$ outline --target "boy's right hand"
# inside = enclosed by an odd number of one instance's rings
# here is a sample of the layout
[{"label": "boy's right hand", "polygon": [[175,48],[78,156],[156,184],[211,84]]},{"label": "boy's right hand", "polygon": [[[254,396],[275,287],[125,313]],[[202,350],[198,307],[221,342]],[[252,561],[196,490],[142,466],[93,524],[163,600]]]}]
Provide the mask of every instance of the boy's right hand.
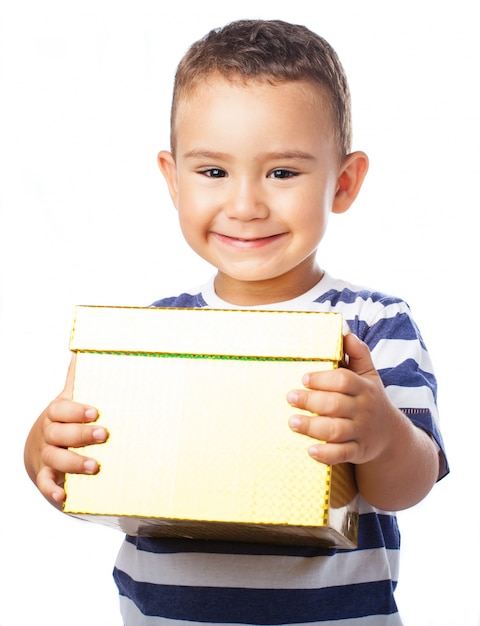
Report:
[{"label": "boy's right hand", "polygon": [[59,396],[51,402],[34,424],[28,436],[25,447],[25,466],[30,477],[44,496],[59,509],[66,496],[63,487],[65,473],[88,474],[96,474],[99,470],[98,462],[92,458],[83,456],[69,449],[105,442],[109,436],[106,429],[95,424],[98,414],[95,408],[72,401],[73,378],[75,357],[73,358],[67,377],[65,388]]}]

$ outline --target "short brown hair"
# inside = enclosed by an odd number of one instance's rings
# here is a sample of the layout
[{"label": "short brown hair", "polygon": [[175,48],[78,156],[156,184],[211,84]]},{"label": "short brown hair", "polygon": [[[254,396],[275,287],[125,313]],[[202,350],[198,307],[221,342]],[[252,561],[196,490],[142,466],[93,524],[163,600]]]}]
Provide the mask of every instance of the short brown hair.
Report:
[{"label": "short brown hair", "polygon": [[171,116],[171,133],[172,151],[174,151],[175,121],[178,103],[181,97],[188,96],[208,76],[218,74],[227,79],[236,78],[266,80],[274,84],[285,81],[307,81],[320,87],[329,98],[335,123],[334,133],[342,159],[351,151],[351,108],[350,93],[345,73],[336,53],[327,41],[304,26],[292,24],[278,20],[239,20],[214,30],[192,45],[179,63],[175,78]]}]

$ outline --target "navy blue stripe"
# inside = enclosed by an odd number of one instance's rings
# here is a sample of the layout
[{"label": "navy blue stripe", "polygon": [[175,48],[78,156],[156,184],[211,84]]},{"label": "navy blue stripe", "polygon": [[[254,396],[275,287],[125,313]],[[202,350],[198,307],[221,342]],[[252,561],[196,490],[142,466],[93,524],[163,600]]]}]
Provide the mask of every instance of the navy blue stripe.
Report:
[{"label": "navy blue stripe", "polygon": [[379,292],[362,289],[358,291],[353,291],[347,288],[340,291],[333,289],[323,294],[314,301],[321,303],[330,302],[333,307],[341,303],[350,304],[354,303],[359,299],[365,301],[370,301],[375,303],[381,301],[384,306],[387,306],[392,304],[403,303],[402,299]]},{"label": "navy blue stripe", "polygon": [[172,308],[201,308],[207,306],[207,305],[201,293],[192,295],[193,294],[184,293],[177,296],[164,298],[154,302],[151,306],[155,307]]},{"label": "navy blue stripe", "polygon": [[385,387],[392,385],[396,386],[412,388],[425,386],[431,389],[435,398],[437,391],[437,383],[434,375],[430,372],[426,372],[420,368],[414,359],[407,359],[393,368],[389,368],[379,369],[378,372]]},{"label": "navy blue stripe", "polygon": [[389,615],[397,611],[393,596],[393,584],[389,581],[383,581],[318,589],[258,589],[195,587],[160,585],[145,583],[137,583],[121,570],[114,569],[114,577],[121,594],[127,597],[139,597],[143,598],[140,610],[145,615],[163,617],[167,619],[215,623],[238,623],[262,625],[288,624],[343,619],[351,619],[376,615]]},{"label": "navy blue stripe", "polygon": [[360,515],[359,523],[358,550],[385,548],[389,550],[400,550],[400,535],[397,518],[393,515],[374,513]]},{"label": "navy blue stripe", "polygon": [[368,344],[372,351],[381,340],[388,339],[414,341],[419,341],[423,349],[426,348],[418,328],[406,311],[405,313],[398,313],[391,317],[382,318],[370,326],[363,320],[356,316],[352,319],[346,320],[351,332],[358,336],[363,341]]},{"label": "navy blue stripe", "polygon": [[[132,536],[127,536],[126,541],[136,546],[138,550],[161,554],[187,552],[194,553],[260,555],[275,555],[310,558],[321,556],[333,556],[337,551],[318,547],[275,545],[256,543],[237,542],[207,541],[172,538],[152,538]],[[368,513],[360,516],[358,546],[357,550],[374,549],[385,547],[392,550],[399,549],[400,543],[400,538],[396,516]],[[348,552],[348,550],[337,550],[341,552]]]}]

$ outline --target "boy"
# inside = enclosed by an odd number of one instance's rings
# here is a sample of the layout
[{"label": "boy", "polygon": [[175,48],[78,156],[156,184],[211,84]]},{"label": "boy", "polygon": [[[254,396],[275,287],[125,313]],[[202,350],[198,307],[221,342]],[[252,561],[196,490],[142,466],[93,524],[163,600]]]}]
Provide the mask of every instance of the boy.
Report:
[{"label": "boy", "polygon": [[[334,550],[223,542],[126,537],[113,572],[119,589],[124,624],[150,626],[173,622],[264,624],[320,623],[397,625],[401,623],[393,596],[397,580],[399,540],[395,511],[417,504],[447,471],[442,441],[436,423],[436,384],[426,349],[404,301],[333,279],[316,262],[316,253],[326,228],[329,214],[346,212],[358,194],[369,164],[363,152],[350,153],[351,130],[349,89],[337,55],[324,40],[303,27],[276,21],[241,21],[212,32],[191,47],[179,65],[175,83],[171,121],[171,152],[162,151],[157,158],[178,214],[183,235],[194,250],[218,269],[214,278],[201,289],[157,301],[156,306],[342,311],[350,329],[344,343],[350,366],[329,372],[308,372],[287,398],[292,407],[311,411],[311,416],[292,414],[290,429],[309,436],[312,462],[353,462],[361,497],[358,550]],[[97,473],[96,460],[82,457],[67,448],[106,441],[107,430],[95,426],[96,409],[71,402],[73,364],[64,390],[35,422],[26,444],[26,468],[42,493],[54,504],[60,505],[65,495],[62,487],[63,473]]]}]

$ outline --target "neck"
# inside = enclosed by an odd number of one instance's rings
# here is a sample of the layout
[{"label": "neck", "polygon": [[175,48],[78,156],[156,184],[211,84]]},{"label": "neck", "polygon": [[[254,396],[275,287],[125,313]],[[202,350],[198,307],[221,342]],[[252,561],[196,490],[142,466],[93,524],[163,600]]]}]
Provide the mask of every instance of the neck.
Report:
[{"label": "neck", "polygon": [[303,267],[302,270],[289,272],[288,276],[282,276],[260,281],[239,281],[225,274],[218,272],[215,279],[215,290],[218,296],[227,302],[240,306],[257,306],[279,302],[285,302],[300,296],[310,290],[320,281],[324,274],[323,270],[315,263],[307,273]]}]

